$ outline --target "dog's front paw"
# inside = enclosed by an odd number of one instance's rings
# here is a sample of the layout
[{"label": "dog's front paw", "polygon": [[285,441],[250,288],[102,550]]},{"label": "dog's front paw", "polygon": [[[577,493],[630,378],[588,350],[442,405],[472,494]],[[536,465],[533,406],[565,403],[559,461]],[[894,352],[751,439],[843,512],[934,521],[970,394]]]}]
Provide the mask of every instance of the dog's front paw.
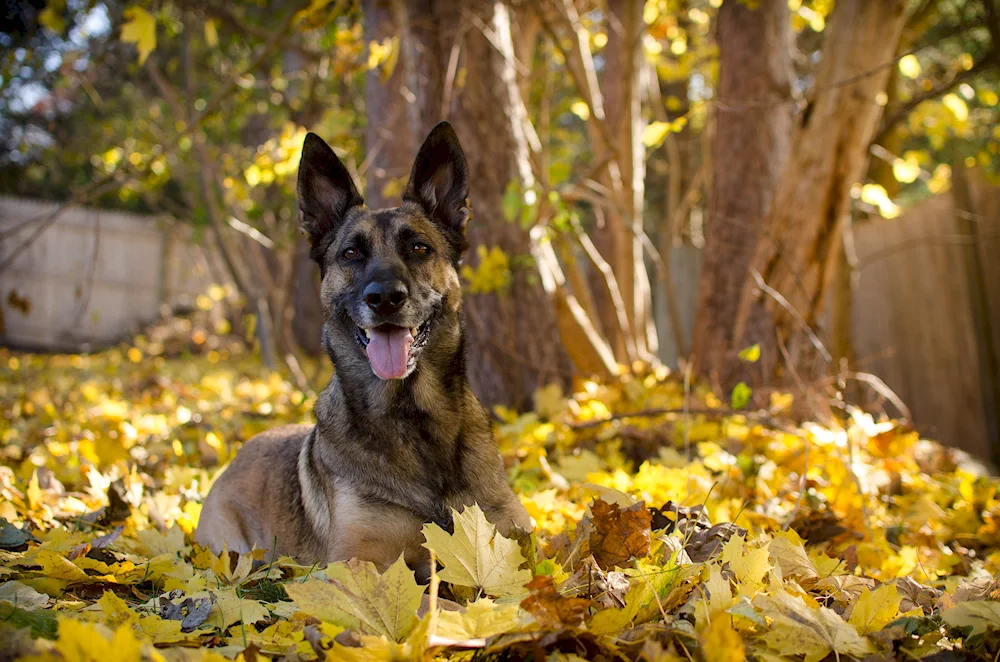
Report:
[{"label": "dog's front paw", "polygon": [[431,519],[431,522],[437,525],[448,533],[450,534],[454,534],[454,520],[451,510],[441,506]]},{"label": "dog's front paw", "polygon": [[416,564],[411,567],[416,581],[419,585],[425,585],[429,584],[431,576],[431,567],[429,562]]}]

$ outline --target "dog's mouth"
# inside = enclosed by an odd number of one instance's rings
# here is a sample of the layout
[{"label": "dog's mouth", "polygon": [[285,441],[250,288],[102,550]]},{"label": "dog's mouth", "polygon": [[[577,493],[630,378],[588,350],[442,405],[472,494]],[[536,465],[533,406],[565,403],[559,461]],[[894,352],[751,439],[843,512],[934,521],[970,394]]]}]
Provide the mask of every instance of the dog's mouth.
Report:
[{"label": "dog's mouth", "polygon": [[416,355],[426,342],[427,333],[432,320],[429,318],[417,327],[408,328],[390,324],[383,324],[370,328],[356,327],[356,339],[367,357],[375,375],[384,380],[404,378],[411,372],[416,362]]}]

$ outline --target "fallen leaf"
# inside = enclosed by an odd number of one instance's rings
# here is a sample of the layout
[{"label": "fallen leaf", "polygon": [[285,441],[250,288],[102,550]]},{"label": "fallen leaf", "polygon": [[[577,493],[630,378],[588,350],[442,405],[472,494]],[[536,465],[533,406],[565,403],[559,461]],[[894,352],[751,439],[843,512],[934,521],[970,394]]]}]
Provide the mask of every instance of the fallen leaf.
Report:
[{"label": "fallen leaf", "polygon": [[590,537],[590,550],[598,564],[605,570],[610,570],[616,567],[624,567],[631,558],[644,558],[649,552],[651,529],[651,514],[642,501],[622,509],[617,503],[611,505],[599,498],[593,501],[590,506],[593,517],[594,530]]},{"label": "fallen leaf", "polygon": [[59,620],[58,637],[54,649],[61,655],[63,660],[77,662],[130,662],[141,658],[141,645],[128,624],[111,631],[97,624],[90,624],[77,621],[70,618],[64,618]]},{"label": "fallen leaf", "polygon": [[793,530],[776,534],[768,546],[768,553],[770,561],[780,569],[783,577],[793,578],[799,581],[818,579],[819,574],[807,554],[801,540]]},{"label": "fallen leaf", "polygon": [[381,575],[373,563],[356,560],[333,564],[327,568],[330,582],[313,579],[303,583],[292,583],[285,586],[287,593],[302,611],[328,622],[347,628],[353,628],[364,634],[383,635],[398,643],[411,632],[418,622],[417,611],[425,588],[417,584],[402,555]]},{"label": "fallen leaf", "polygon": [[557,590],[549,576],[538,576],[531,580],[526,587],[531,591],[529,595],[520,602],[521,608],[528,612],[545,628],[556,629],[567,626],[579,626],[583,621],[592,602],[589,598],[563,597]]},{"label": "fallen leaf", "polygon": [[519,609],[517,605],[498,605],[490,598],[482,598],[467,604],[464,612],[454,611],[443,611],[438,614],[436,635],[456,640],[462,640],[491,637],[502,633],[516,630],[519,623]]},{"label": "fallen leaf", "polygon": [[722,614],[718,614],[699,636],[700,646],[705,662],[743,662],[746,658],[743,641],[739,634],[733,629],[730,623],[730,619]]},{"label": "fallen leaf", "polygon": [[172,601],[166,596],[161,596],[159,600],[160,615],[163,619],[181,621],[181,632],[190,632],[202,625],[210,614],[214,603],[214,595],[209,595],[208,597],[196,598],[187,597],[179,602]]},{"label": "fallen leaf", "polygon": [[236,623],[240,623],[247,626],[269,617],[270,613],[262,603],[256,600],[240,597],[237,593],[235,588],[223,588],[192,595],[192,599],[198,599],[215,597],[215,603],[208,617],[204,622],[205,626],[214,627],[223,633]]},{"label": "fallen leaf", "polygon": [[39,609],[47,606],[51,601],[49,596],[41,593],[30,587],[18,581],[8,581],[0,584],[0,601],[5,601],[16,607],[27,610]]},{"label": "fallen leaf", "polygon": [[454,533],[450,535],[434,523],[424,525],[425,547],[434,551],[444,567],[439,576],[442,581],[478,589],[487,594],[495,597],[523,593],[525,584],[531,579],[530,571],[518,568],[525,561],[517,542],[504,537],[488,521],[478,505],[473,504],[460,513],[453,511]]},{"label": "fallen leaf", "polygon": [[983,634],[987,631],[1000,629],[1000,602],[976,601],[974,602],[961,602],[941,613],[941,619],[949,626],[955,628],[971,628],[971,635]]},{"label": "fallen leaf", "polygon": [[865,588],[853,604],[848,620],[850,624],[856,627],[859,633],[866,634],[880,630],[895,619],[899,611],[900,602],[902,598],[894,584],[884,584],[873,591]]},{"label": "fallen leaf", "polygon": [[873,651],[870,642],[860,636],[856,630],[833,611],[824,607],[811,608],[800,596],[793,596],[782,590],[778,590],[769,595],[760,594],[754,598],[753,603],[771,622],[770,628],[763,638],[768,647],[784,656],[803,655],[806,662],[818,662],[832,652],[860,658]]}]

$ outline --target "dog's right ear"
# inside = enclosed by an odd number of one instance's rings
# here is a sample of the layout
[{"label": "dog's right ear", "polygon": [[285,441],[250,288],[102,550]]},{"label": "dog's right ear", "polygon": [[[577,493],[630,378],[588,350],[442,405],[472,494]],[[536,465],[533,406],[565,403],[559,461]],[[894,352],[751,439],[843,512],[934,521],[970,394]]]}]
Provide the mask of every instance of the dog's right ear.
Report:
[{"label": "dog's right ear", "polygon": [[308,236],[313,249],[312,256],[318,263],[322,258],[322,252],[318,250],[323,244],[322,239],[337,228],[352,207],[362,205],[363,200],[346,168],[326,142],[315,133],[308,133],[304,142],[298,173],[297,188],[301,227]]}]

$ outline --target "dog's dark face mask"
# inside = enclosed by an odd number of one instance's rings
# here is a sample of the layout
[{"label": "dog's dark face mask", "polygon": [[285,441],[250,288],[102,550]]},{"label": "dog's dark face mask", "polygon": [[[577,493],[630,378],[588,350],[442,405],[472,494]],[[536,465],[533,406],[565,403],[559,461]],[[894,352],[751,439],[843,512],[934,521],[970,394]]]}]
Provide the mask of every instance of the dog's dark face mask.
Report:
[{"label": "dog's dark face mask", "polygon": [[467,204],[468,176],[466,161],[456,135],[449,124],[442,122],[431,131],[416,157],[401,207],[377,210],[367,209],[344,164],[324,141],[312,132],[305,138],[298,176],[298,196],[302,228],[311,242],[311,256],[319,265],[322,277],[321,295],[326,318],[324,331],[327,347],[339,370],[362,370],[365,363],[379,380],[404,379],[414,372],[423,353],[439,343],[454,345],[461,294],[458,267],[466,247],[465,226],[470,214]]}]

